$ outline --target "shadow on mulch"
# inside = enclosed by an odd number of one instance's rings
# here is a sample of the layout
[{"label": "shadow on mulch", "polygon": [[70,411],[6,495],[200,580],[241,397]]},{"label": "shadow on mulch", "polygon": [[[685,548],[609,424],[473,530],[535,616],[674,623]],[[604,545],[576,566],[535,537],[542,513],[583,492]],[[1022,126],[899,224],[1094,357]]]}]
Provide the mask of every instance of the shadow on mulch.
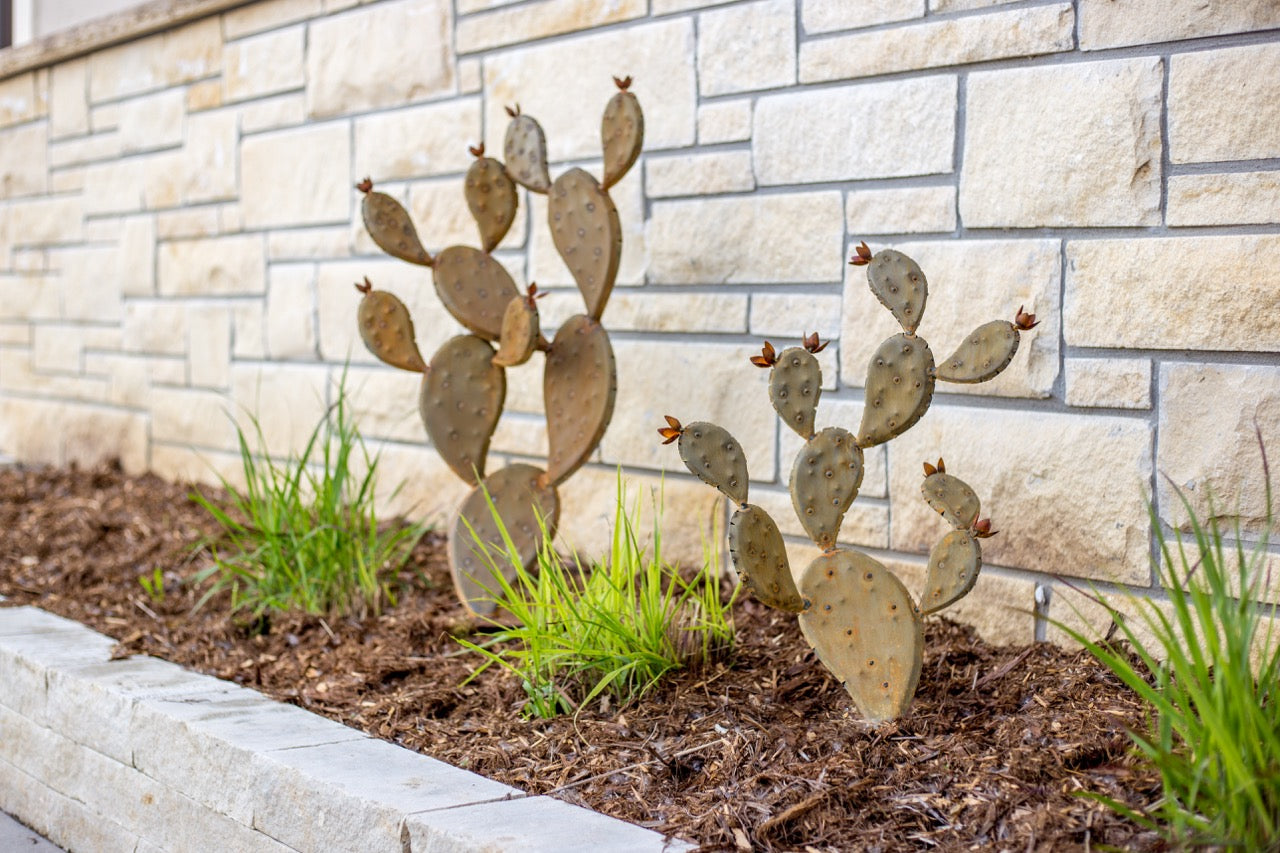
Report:
[{"label": "shadow on mulch", "polygon": [[[182,582],[202,565],[190,546],[213,527],[182,486],[105,467],[92,471],[13,468],[0,470],[0,591],[12,605],[36,604],[119,639],[119,654],[152,654],[253,688],[385,739],[537,794],[547,794],[719,850],[959,850],[1062,851],[1104,845],[1143,850],[1159,848],[1156,837],[1076,794],[1092,790],[1141,808],[1159,795],[1158,779],[1132,758],[1123,730],[1142,723],[1142,708],[1136,697],[1087,655],[1050,646],[992,647],[964,626],[930,618],[921,685],[909,718],[876,729],[863,724],[844,692],[814,659],[792,618],[747,600],[736,608],[739,646],[729,663],[676,674],[641,702],[617,710],[595,702],[574,719],[526,720],[520,714],[523,693],[512,677],[492,670],[461,688],[480,661],[460,651],[448,632],[466,621],[449,583],[442,538],[429,535],[414,551],[398,606],[378,618],[325,620],[306,616],[276,617],[265,634],[249,635],[228,620],[224,599],[191,613],[200,591]],[[165,572],[165,597],[152,601],[137,580],[158,566]]]}]

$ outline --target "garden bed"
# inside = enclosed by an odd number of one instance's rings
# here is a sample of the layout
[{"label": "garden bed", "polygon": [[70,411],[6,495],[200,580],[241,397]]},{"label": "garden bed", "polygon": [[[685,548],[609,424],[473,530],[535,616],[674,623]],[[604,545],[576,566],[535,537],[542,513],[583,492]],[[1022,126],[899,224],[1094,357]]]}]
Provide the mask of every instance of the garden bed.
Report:
[{"label": "garden bed", "polygon": [[[202,564],[191,545],[213,530],[204,512],[187,500],[188,488],[151,477],[129,478],[108,467],[90,472],[13,468],[0,470],[0,592],[10,605],[32,604],[83,623],[118,640],[116,655],[150,654],[247,687],[533,794],[545,794],[715,849],[915,850],[956,849],[1060,850],[1104,844],[1136,850],[1157,847],[1156,837],[1080,795],[1091,790],[1142,808],[1159,795],[1159,779],[1134,762],[1123,731],[1143,719],[1138,699],[1087,655],[1047,645],[992,647],[961,626],[930,618],[920,689],[909,717],[875,729],[863,723],[845,693],[813,658],[792,617],[745,600],[736,606],[739,646],[729,662],[673,675],[641,702],[619,709],[597,701],[575,716],[546,721],[522,718],[523,691],[513,678],[495,669],[462,686],[481,660],[461,650],[452,635],[468,623],[448,581],[441,538],[429,535],[413,552],[398,605],[376,618],[327,620],[306,616],[275,617],[257,632],[233,625],[218,597],[192,613],[202,591],[185,582]],[[164,595],[146,593],[138,578],[161,568]]]}]

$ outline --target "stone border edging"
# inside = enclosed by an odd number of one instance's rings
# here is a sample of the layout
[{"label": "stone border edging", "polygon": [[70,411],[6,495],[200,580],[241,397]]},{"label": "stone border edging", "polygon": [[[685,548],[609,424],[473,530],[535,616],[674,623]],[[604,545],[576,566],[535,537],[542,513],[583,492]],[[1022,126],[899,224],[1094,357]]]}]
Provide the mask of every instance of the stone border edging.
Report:
[{"label": "stone border edging", "polygon": [[458,853],[465,851],[686,851],[693,845],[549,797],[535,796],[394,745],[235,684],[188,671],[170,662],[143,656],[110,660],[115,641],[72,621],[29,606],[0,609],[0,806],[67,850],[178,851],[228,850],[270,853],[349,850],[358,853]]}]

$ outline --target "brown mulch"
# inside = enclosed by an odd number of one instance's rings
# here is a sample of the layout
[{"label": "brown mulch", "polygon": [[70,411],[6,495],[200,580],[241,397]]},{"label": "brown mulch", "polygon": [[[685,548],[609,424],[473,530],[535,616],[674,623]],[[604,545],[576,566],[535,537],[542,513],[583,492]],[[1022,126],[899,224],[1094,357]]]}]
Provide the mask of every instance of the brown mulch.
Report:
[{"label": "brown mulch", "polygon": [[[1137,697],[1086,655],[1049,646],[992,647],[965,627],[930,618],[920,689],[909,717],[876,729],[866,725],[802,640],[794,618],[749,601],[736,606],[739,646],[730,662],[676,674],[645,699],[622,709],[593,705],[572,718],[530,721],[521,717],[522,690],[512,677],[493,669],[459,687],[478,664],[449,635],[466,621],[448,580],[441,537],[429,536],[415,549],[399,605],[377,618],[325,620],[307,616],[276,616],[265,633],[254,634],[227,618],[225,598],[191,612],[202,591],[184,581],[206,563],[191,545],[213,529],[204,513],[187,499],[189,488],[150,477],[130,478],[107,466],[94,471],[0,468],[0,591],[11,605],[34,604],[120,639],[122,653],[150,653],[229,680],[533,793],[554,796],[718,850],[965,850],[1062,851],[1104,846],[1157,850],[1156,837],[1077,793],[1095,791],[1141,808],[1159,796],[1158,780],[1133,758],[1123,730],[1143,720]],[[165,574],[165,598],[153,601],[137,581],[159,565]]]}]

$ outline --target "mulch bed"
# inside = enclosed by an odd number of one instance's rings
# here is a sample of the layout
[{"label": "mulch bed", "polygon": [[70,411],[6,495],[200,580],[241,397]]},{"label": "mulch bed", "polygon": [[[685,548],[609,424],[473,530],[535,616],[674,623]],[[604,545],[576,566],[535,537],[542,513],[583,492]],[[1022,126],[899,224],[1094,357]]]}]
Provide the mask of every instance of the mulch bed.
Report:
[{"label": "mulch bed", "polygon": [[[1062,851],[1106,845],[1139,850],[1160,848],[1156,837],[1078,794],[1096,791],[1141,808],[1159,796],[1158,779],[1134,760],[1123,731],[1142,722],[1139,700],[1087,655],[1050,646],[992,647],[963,626],[930,618],[920,689],[909,717],[875,729],[866,725],[802,640],[794,619],[747,600],[736,607],[739,645],[729,662],[674,675],[644,700],[620,709],[594,703],[573,718],[526,720],[520,715],[523,693],[513,678],[495,669],[460,687],[480,661],[460,648],[449,633],[467,622],[449,583],[442,538],[429,535],[414,551],[399,604],[381,616],[362,620],[277,615],[263,634],[232,624],[223,598],[191,612],[202,591],[185,582],[208,559],[191,546],[214,529],[203,512],[188,500],[189,488],[104,467],[93,471],[0,468],[0,591],[11,605],[35,604],[119,639],[119,654],[151,654],[239,683],[385,739],[537,794],[547,794],[701,844],[707,850],[963,850]],[[165,574],[165,597],[153,601],[137,581],[159,565]]]}]

